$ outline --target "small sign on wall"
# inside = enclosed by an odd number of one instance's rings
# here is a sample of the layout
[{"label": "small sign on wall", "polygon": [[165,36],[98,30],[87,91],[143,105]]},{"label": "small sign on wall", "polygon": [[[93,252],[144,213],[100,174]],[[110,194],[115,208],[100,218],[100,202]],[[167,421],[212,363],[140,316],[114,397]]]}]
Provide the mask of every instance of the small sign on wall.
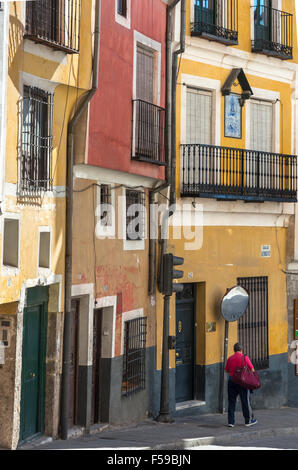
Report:
[{"label": "small sign on wall", "polygon": [[261,248],[261,257],[264,258],[270,258],[271,256],[271,245],[262,245]]}]

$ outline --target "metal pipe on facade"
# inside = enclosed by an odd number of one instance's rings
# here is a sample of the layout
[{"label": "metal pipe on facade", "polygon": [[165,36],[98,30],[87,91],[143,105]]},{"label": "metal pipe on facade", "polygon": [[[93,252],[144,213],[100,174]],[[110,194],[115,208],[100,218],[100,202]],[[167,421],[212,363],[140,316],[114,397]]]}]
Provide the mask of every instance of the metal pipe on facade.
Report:
[{"label": "metal pipe on facade", "polygon": [[[166,183],[163,184],[151,190],[150,189],[149,202],[150,206],[155,203],[155,196],[157,191],[161,191],[167,187],[171,186],[171,179],[172,175],[171,166],[171,137],[172,115],[172,36],[173,30],[172,26],[173,20],[173,10],[180,0],[172,0],[167,4],[166,32],[167,36],[166,43],[166,82],[167,86],[166,93],[166,120],[165,131],[166,137],[165,141],[166,167]],[[149,295],[153,295],[155,291],[156,281],[156,239],[149,237],[149,285],[148,287]],[[166,246],[166,242],[162,241],[162,252],[165,252]],[[162,222],[162,227],[164,223],[164,216]],[[169,217],[167,213],[166,218]]]},{"label": "metal pipe on facade", "polygon": [[172,108],[173,110],[171,116],[172,120],[171,129],[171,179],[170,200],[170,204],[172,205],[176,204],[176,100],[177,90],[176,92],[177,84],[177,75],[178,55],[182,54],[185,50],[185,34],[186,12],[186,0],[181,0],[181,7],[180,30],[180,49],[173,51],[172,70]]},{"label": "metal pipe on facade", "polygon": [[[166,236],[168,231],[169,219],[174,214],[176,199],[176,99],[177,71],[178,55],[184,52],[185,48],[185,31],[186,9],[186,0],[174,0],[168,4],[167,32],[168,46],[168,76],[171,76],[171,84],[168,96],[169,113],[168,114],[170,122],[168,122],[169,137],[170,161],[169,177],[170,185],[170,208],[164,215],[162,220],[161,235],[161,249],[159,271],[159,276],[161,276],[162,258],[167,248],[167,240]],[[169,306],[170,300],[169,296],[164,296],[164,303],[163,332],[161,384],[160,411],[157,420],[164,422],[171,422],[173,419],[170,414],[169,379],[169,348],[168,344],[169,328]],[[172,10],[181,1],[180,43],[180,48],[172,53]]]},{"label": "metal pipe on facade", "polygon": [[72,327],[71,298],[72,276],[72,230],[73,208],[73,161],[74,139],[74,130],[77,123],[82,114],[86,109],[91,99],[97,90],[98,86],[99,60],[100,22],[101,0],[96,0],[95,9],[94,46],[92,80],[92,87],[84,96],[73,116],[68,124],[67,147],[67,165],[66,188],[66,237],[65,241],[66,245],[65,252],[65,296],[63,346],[63,359],[62,372],[61,395],[61,439],[68,439],[69,400],[70,394],[70,371]]}]

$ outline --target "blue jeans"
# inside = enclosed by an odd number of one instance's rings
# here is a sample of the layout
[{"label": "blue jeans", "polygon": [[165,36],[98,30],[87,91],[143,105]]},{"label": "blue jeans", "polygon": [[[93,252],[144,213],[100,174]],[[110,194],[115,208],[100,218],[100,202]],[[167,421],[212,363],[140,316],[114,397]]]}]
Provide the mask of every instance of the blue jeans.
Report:
[{"label": "blue jeans", "polygon": [[250,402],[250,391],[233,382],[230,378],[228,381],[228,423],[235,425],[235,413],[236,401],[238,394],[240,397],[243,415],[244,416],[245,424],[248,424],[253,417],[253,414]]}]

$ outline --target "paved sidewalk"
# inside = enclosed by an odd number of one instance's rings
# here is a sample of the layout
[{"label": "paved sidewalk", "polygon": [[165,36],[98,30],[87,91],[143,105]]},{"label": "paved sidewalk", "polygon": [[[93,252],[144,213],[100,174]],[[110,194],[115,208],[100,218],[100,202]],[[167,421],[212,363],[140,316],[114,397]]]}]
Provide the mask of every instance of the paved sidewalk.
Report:
[{"label": "paved sidewalk", "polygon": [[50,441],[44,438],[30,444],[23,445],[20,449],[36,449],[40,450],[57,449],[152,449],[158,450],[189,449],[196,446],[216,444],[236,444],[240,439],[255,440],[259,438],[290,435],[298,434],[298,408],[284,408],[277,410],[255,410],[255,418],[259,421],[255,426],[245,427],[241,411],[236,413],[236,423],[234,428],[227,427],[227,414],[215,414],[190,416],[176,418],[174,423],[166,424],[147,419],[146,421],[136,426],[113,426],[103,427],[101,431],[72,438],[67,441],[57,440]]}]

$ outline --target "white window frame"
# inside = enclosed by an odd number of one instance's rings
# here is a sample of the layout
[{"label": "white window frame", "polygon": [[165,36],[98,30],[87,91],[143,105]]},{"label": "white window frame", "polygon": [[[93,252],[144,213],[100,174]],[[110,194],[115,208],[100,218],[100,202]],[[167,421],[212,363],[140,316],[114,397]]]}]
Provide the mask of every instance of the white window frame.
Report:
[{"label": "white window frame", "polygon": [[154,79],[155,83],[155,90],[154,94],[155,98],[155,105],[160,106],[161,86],[161,43],[158,42],[134,30],[134,41],[133,64],[133,99],[137,98],[136,94],[137,72],[137,48],[138,44],[142,45],[152,50],[155,54],[156,68],[154,71],[155,75]]},{"label": "white window frame", "polygon": [[[211,92],[212,96],[211,97],[212,102],[211,105],[211,145],[221,146],[221,142],[221,90],[221,81],[203,77],[185,74],[181,74],[181,114],[180,118],[181,120],[180,129],[181,133],[180,138],[180,144],[189,144],[186,140],[186,126],[187,104],[187,87],[191,87],[203,90],[204,91]],[[180,162],[180,189],[182,189],[183,179],[183,166]]]},{"label": "white window frame", "polygon": [[192,87],[212,93],[212,108],[211,115],[212,113],[211,132],[211,145],[221,145],[221,81],[197,76],[185,74],[181,74],[181,84],[182,82],[181,91],[181,129],[180,144],[187,144],[186,139],[186,117],[187,95],[187,86]]},{"label": "white window frame", "polygon": [[246,115],[246,119],[245,142],[245,148],[250,151],[251,147],[250,122],[250,108],[252,99],[270,102],[272,103],[273,116],[272,117],[272,153],[280,153],[280,93],[274,91],[263,89],[256,88],[252,88],[253,95],[251,99],[246,101],[245,108]]},{"label": "white window frame", "polygon": [[[1,264],[1,274],[6,277],[18,275],[20,272],[20,268],[21,246],[21,218],[20,214],[8,212],[5,212],[1,218],[1,223],[2,241]],[[18,222],[18,266],[14,267],[14,266],[3,265],[4,246],[4,221],[8,219],[15,220],[19,221]]]},{"label": "white window frame", "polygon": [[144,317],[144,309],[142,308],[134,310],[125,312],[122,313],[122,324],[121,343],[121,356],[123,356],[124,352],[124,334],[125,322],[141,317]]},{"label": "white window frame", "polygon": [[127,13],[126,17],[122,16],[123,15],[118,14],[118,4],[117,6],[118,0],[115,0],[115,21],[122,26],[128,29],[132,28],[131,27],[131,0],[127,0]]},{"label": "white window frame", "polygon": [[[126,188],[123,188],[122,189],[122,195],[118,197],[118,206],[119,228],[120,226],[119,234],[119,238],[123,238],[123,251],[141,251],[145,249],[145,240],[147,237],[147,215],[146,198],[146,194],[144,194],[144,200],[145,204],[144,211],[145,209],[144,226],[144,237],[140,240],[126,240],[126,216],[127,212],[126,201]],[[140,188],[141,192],[144,189]],[[127,188],[128,189],[134,189],[132,188]]]},{"label": "white window frame", "polygon": [[[51,272],[52,262],[52,230],[50,226],[39,226],[38,229],[38,243],[37,264],[37,271],[39,276],[42,275],[46,275],[50,273]],[[49,266],[48,268],[39,266],[40,246],[40,234],[43,233],[50,233],[50,237],[49,256]]]},{"label": "white window frame", "polygon": [[[95,213],[96,219],[96,234],[97,238],[110,238],[114,239],[116,235],[116,225],[115,202],[115,191],[112,184],[104,182],[97,181],[97,198],[96,215]],[[110,186],[111,196],[111,225],[106,226],[101,224],[100,214],[101,192],[101,186],[104,185]]]}]

